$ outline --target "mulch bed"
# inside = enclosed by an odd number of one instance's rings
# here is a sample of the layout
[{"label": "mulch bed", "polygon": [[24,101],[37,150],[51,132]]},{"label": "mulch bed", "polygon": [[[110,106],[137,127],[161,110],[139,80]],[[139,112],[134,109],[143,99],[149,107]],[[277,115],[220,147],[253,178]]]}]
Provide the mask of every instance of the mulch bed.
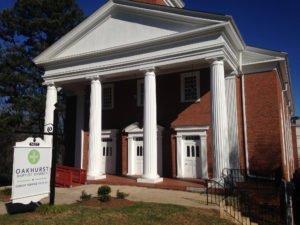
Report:
[{"label": "mulch bed", "polygon": [[5,195],[1,193],[0,194],[0,201],[3,202],[10,202],[10,197],[12,196],[8,195]]},{"label": "mulch bed", "polygon": [[126,199],[120,199],[114,198],[112,197],[110,201],[106,202],[102,202],[96,198],[92,198],[89,200],[87,200],[79,202],[79,204],[86,206],[93,207],[110,208],[116,208],[130,206],[134,204],[135,203]]}]

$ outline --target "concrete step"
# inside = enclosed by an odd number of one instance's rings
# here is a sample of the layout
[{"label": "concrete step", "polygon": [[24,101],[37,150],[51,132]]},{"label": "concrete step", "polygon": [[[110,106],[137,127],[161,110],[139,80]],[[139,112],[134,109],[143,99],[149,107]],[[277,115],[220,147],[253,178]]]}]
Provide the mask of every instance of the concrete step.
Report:
[{"label": "concrete step", "polygon": [[186,187],[186,191],[197,193],[206,193],[206,188],[204,187]]}]

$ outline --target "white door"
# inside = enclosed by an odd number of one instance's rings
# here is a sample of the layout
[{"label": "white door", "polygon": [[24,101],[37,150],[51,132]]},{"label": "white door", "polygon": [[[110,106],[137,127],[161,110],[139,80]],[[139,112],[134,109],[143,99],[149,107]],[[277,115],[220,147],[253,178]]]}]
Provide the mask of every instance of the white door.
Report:
[{"label": "white door", "polygon": [[106,173],[111,174],[115,174],[116,172],[116,152],[114,147],[113,146],[113,140],[110,138],[103,138],[102,141],[102,153],[105,159],[105,167]]},{"label": "white door", "polygon": [[185,157],[184,164],[184,177],[187,178],[197,178],[201,177],[200,156],[200,137],[196,136],[186,136],[184,142],[184,146],[183,151]]},{"label": "white door", "polygon": [[143,138],[141,137],[136,137],[135,139],[134,137],[135,145],[136,162],[136,175],[142,175],[143,173],[143,156],[144,152],[143,145]]}]

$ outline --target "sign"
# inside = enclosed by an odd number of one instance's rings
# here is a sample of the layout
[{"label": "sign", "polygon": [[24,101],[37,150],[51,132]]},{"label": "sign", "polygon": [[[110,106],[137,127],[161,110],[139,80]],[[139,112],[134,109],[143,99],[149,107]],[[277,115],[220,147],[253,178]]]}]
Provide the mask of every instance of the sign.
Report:
[{"label": "sign", "polygon": [[25,141],[21,142],[17,142],[14,148],[13,172],[12,187],[12,202],[15,203],[29,204],[31,202],[37,202],[44,198],[49,196],[50,190],[50,179],[51,169],[52,151],[52,147],[40,138],[36,138],[28,137]]}]

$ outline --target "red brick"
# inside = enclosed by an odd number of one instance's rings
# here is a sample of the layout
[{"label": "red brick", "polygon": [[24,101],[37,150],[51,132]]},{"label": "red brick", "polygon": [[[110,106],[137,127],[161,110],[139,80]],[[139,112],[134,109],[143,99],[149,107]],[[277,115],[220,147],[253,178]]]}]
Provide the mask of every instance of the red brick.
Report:
[{"label": "red brick", "polygon": [[246,113],[247,121],[248,150],[250,169],[262,171],[273,171],[281,166],[281,138],[280,115],[280,106],[278,88],[278,80],[275,71],[268,71],[270,72],[265,72],[253,74],[249,74],[245,76]]}]

